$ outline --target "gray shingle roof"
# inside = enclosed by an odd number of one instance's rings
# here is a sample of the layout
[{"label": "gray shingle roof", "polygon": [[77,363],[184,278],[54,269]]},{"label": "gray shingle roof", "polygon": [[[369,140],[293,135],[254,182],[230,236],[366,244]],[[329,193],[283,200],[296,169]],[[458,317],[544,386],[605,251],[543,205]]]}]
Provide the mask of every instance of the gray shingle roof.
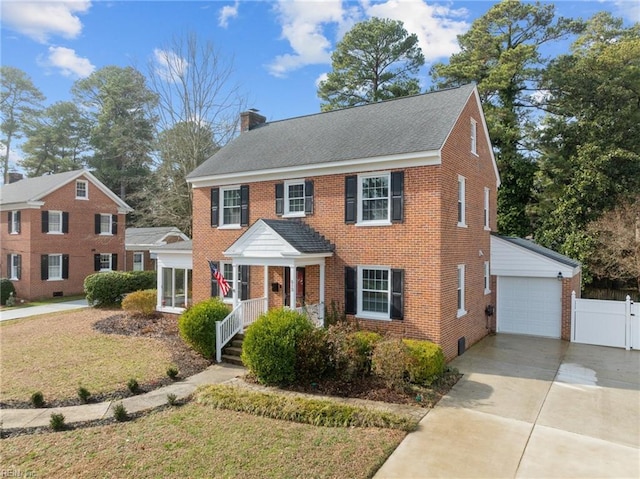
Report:
[{"label": "gray shingle roof", "polygon": [[151,249],[153,251],[192,251],[193,247],[192,240],[183,241],[156,246]]},{"label": "gray shingle roof", "polygon": [[125,232],[125,244],[130,245],[136,244],[143,245],[154,245],[163,239],[167,235],[172,233],[175,234],[181,234],[182,232],[176,227],[147,227],[145,228],[127,228]]},{"label": "gray shingle roof", "polygon": [[521,247],[566,265],[573,267],[582,266],[579,262],[567,256],[561,254],[548,248],[542,246],[530,240],[517,237],[512,237],[495,234],[495,236],[499,238]]},{"label": "gray shingle roof", "polygon": [[261,220],[271,228],[293,247],[301,253],[311,254],[316,253],[329,253],[334,251],[334,246],[314,229],[305,223],[298,220],[289,220],[263,219]]},{"label": "gray shingle roof", "polygon": [[189,174],[188,179],[224,174],[318,164],[346,160],[437,150],[441,148],[476,85],[470,85],[371,104],[262,124],[240,135]]},{"label": "gray shingle roof", "polygon": [[0,202],[3,204],[16,203],[21,203],[29,201],[38,201],[46,194],[60,186],[77,177],[82,170],[76,170],[67,172],[32,178],[26,178],[14,183],[7,184],[0,187]]}]

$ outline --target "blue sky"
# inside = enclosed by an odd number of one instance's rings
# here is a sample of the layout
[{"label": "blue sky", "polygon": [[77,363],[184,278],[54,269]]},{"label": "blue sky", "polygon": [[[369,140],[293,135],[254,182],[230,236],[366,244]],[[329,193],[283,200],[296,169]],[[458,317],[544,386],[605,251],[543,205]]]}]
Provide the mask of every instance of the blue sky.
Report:
[{"label": "blue sky", "polygon": [[[330,70],[330,55],[336,43],[354,23],[375,16],[402,20],[409,31],[418,35],[427,63],[422,74],[424,86],[428,86],[428,68],[431,63],[445,60],[457,50],[456,35],[466,31],[475,18],[485,13],[495,1],[372,0],[189,1],[40,1],[2,0],[1,63],[23,69],[47,98],[47,104],[71,98],[70,89],[74,81],[106,65],[135,66],[144,71],[156,50],[162,50],[174,36],[194,31],[201,40],[213,42],[222,56],[233,60],[235,67],[234,81],[239,83],[249,106],[259,109],[270,121],[318,112],[320,103],[316,95],[317,81]],[[640,20],[640,3],[636,0],[579,0],[555,2],[559,15],[587,18],[601,10],[607,10],[631,23]]]}]

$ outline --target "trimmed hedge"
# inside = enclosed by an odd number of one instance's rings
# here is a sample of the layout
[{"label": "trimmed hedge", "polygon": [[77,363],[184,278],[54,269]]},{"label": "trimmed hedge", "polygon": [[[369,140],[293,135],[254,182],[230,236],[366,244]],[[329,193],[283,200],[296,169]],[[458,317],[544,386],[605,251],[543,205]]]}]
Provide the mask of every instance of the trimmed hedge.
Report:
[{"label": "trimmed hedge", "polygon": [[15,297],[15,287],[10,280],[6,278],[2,278],[0,281],[0,305],[5,305],[8,299],[12,292]]},{"label": "trimmed hedge", "polygon": [[371,358],[375,345],[382,340],[382,336],[374,332],[362,330],[354,330],[351,325],[344,323],[329,326],[327,339],[330,349],[332,366],[336,373],[344,380],[350,381],[360,377],[364,377],[371,373]]},{"label": "trimmed hedge", "polygon": [[146,289],[148,290],[135,291],[126,295],[122,302],[122,309],[132,315],[141,317],[150,318],[156,315],[157,289]]},{"label": "trimmed hedge", "polygon": [[293,310],[282,308],[273,309],[262,315],[246,330],[242,351],[242,360],[245,365],[257,378],[262,383],[272,385],[294,383],[297,377],[296,372],[297,354],[296,345],[302,336],[307,334],[315,328],[310,321],[303,315]]},{"label": "trimmed hedge", "polygon": [[198,303],[193,306],[180,315],[178,322],[179,333],[183,340],[188,344],[196,351],[208,359],[214,359],[216,354],[216,321],[222,321],[230,312],[229,307],[218,297],[214,297]]},{"label": "trimmed hedge", "polygon": [[84,290],[88,303],[93,306],[111,306],[120,304],[125,295],[135,291],[152,289],[156,288],[156,272],[151,271],[120,272],[115,271],[98,273],[87,276],[84,281]]},{"label": "trimmed hedge", "polygon": [[427,386],[444,374],[446,363],[441,347],[429,341],[406,339],[389,339],[377,344],[373,354],[373,370],[375,374],[384,379],[388,386],[400,391],[409,383]]},{"label": "trimmed hedge", "polygon": [[410,358],[408,366],[409,379],[413,383],[428,386],[439,377],[443,375],[446,365],[446,361],[443,353],[441,347],[429,341],[424,341],[408,339],[404,339],[403,343],[407,346]]}]

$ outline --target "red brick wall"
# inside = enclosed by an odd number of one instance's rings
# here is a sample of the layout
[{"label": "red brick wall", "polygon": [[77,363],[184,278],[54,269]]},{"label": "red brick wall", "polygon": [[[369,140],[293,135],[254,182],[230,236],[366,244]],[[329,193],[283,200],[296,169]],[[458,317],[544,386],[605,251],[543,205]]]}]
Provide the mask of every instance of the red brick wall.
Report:
[{"label": "red brick wall", "polygon": [[[98,213],[109,214],[117,214],[117,205],[89,181],[89,200],[75,200],[75,180],[44,197],[42,210],[55,210],[69,212],[69,232],[65,234],[52,234],[42,233],[41,218],[41,210],[21,210],[21,235],[8,235],[7,213],[3,211],[1,229],[2,254],[0,258],[3,277],[7,272],[6,257],[8,253],[22,253],[22,278],[18,281],[14,281],[18,298],[31,299],[52,296],[54,292],[62,292],[65,296],[83,292],[83,283],[86,276],[94,273],[94,253],[118,253],[118,269],[122,269],[124,264],[124,245],[125,215],[118,214],[118,235],[101,236],[95,234],[95,224],[94,215]],[[41,254],[69,254],[69,278],[65,280],[41,280]]]},{"label": "red brick wall", "polygon": [[571,278],[564,278],[562,281],[562,295],[561,338],[564,340],[571,341],[571,328],[572,320],[571,316],[572,308],[572,292],[575,291],[577,299],[581,297],[581,274],[579,273]]},{"label": "red brick wall", "polygon": [[156,264],[155,260],[151,260],[150,253],[148,250],[137,250],[135,251],[126,251],[126,263],[120,265],[120,269],[123,269],[127,271],[133,271],[133,256],[134,252],[141,252],[144,254],[144,258],[143,269],[146,271],[154,271],[156,268]]}]

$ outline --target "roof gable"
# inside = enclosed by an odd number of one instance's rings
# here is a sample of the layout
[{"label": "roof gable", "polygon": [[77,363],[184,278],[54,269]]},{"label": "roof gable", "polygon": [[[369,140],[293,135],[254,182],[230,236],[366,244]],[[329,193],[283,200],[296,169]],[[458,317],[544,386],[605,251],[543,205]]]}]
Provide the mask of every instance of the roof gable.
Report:
[{"label": "roof gable", "polygon": [[179,236],[184,241],[189,238],[176,227],[157,227],[133,228],[134,227],[125,229],[125,244],[128,246],[140,245],[149,246],[161,245],[168,236]]}]

